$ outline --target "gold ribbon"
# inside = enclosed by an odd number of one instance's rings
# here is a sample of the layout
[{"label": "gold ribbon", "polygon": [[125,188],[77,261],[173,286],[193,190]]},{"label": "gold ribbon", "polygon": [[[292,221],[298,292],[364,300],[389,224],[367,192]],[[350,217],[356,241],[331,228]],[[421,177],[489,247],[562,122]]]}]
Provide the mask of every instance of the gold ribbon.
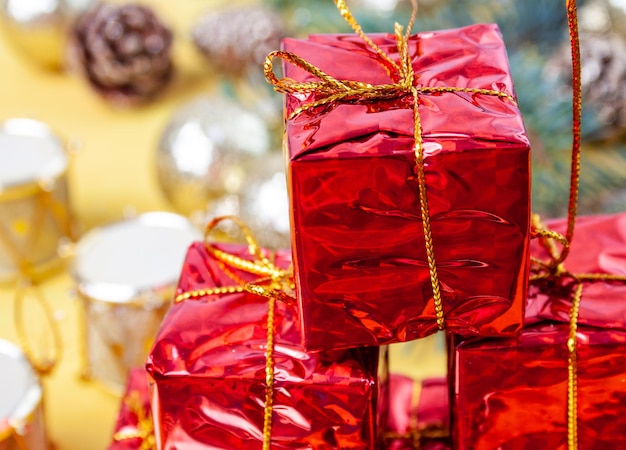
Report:
[{"label": "gold ribbon", "polygon": [[[294,287],[291,270],[280,269],[263,253],[253,236],[251,231],[239,218],[232,216],[223,216],[214,219],[207,225],[204,238],[206,249],[218,262],[226,275],[233,281],[233,285],[190,291],[179,294],[175,298],[175,303],[212,296],[216,296],[246,292],[268,298],[267,337],[265,380],[266,388],[263,431],[263,450],[269,450],[271,445],[271,436],[274,394],[274,338],[275,332],[274,319],[275,305],[276,299],[290,304],[294,301],[293,294]],[[218,224],[226,220],[232,220],[239,226],[248,244],[248,251],[253,261],[219,250],[208,241],[209,234],[215,230]],[[246,282],[229,268],[235,268],[259,276],[255,281]]]},{"label": "gold ribbon", "polygon": [[143,404],[141,396],[138,391],[133,391],[125,398],[124,403],[130,413],[135,416],[137,422],[135,431],[119,431],[114,434],[113,439],[116,442],[133,439],[141,439],[141,444],[138,450],[156,450],[156,439],[154,433],[153,421],[149,410],[147,411]]},{"label": "gold ribbon", "polygon": [[[412,0],[412,14],[406,30],[397,22],[394,29],[399,57],[399,64],[395,61],[369,38],[365,34],[347,6],[344,0],[334,0],[339,12],[355,32],[379,58],[374,60],[388,72],[391,80],[398,80],[387,84],[377,85],[351,80],[339,80],[325,73],[320,69],[294,54],[286,51],[274,51],[267,56],[264,65],[265,79],[279,92],[289,94],[302,94],[315,93],[316,99],[298,108],[291,113],[289,119],[314,108],[338,102],[350,102],[388,99],[412,96],[414,127],[414,147],[420,202],[420,209],[437,325],[439,330],[445,329],[445,320],[435,257],[425,179],[424,156],[421,121],[418,107],[420,94],[443,93],[468,93],[495,96],[515,103],[513,96],[498,90],[453,87],[419,87],[414,85],[415,77],[408,46],[411,29],[417,15],[417,0]],[[299,82],[286,78],[276,78],[273,69],[273,58],[278,58],[304,70],[319,79],[319,81]]]}]

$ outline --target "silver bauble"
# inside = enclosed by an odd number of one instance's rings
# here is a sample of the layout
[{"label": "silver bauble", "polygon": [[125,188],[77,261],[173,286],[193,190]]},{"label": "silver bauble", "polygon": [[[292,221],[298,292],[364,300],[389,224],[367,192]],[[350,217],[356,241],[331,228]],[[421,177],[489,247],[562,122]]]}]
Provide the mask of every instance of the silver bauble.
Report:
[{"label": "silver bauble", "polygon": [[259,158],[269,152],[271,139],[269,130],[263,119],[256,114],[246,110],[237,103],[224,97],[201,97],[184,106],[176,112],[162,134],[156,156],[156,166],[159,185],[166,197],[177,211],[187,215],[204,210],[217,200],[231,194],[238,194],[244,184],[246,175],[254,165],[259,165]]},{"label": "silver bauble", "polygon": [[65,52],[70,28],[77,16],[95,4],[97,0],[0,0],[0,18],[4,33],[9,41],[24,54],[43,67],[51,69],[58,69],[64,67]]},{"label": "silver bauble", "polygon": [[[282,249],[290,247],[290,232],[289,203],[283,157],[279,151],[257,159],[257,163],[246,175],[244,185],[239,193],[225,196],[213,204],[206,214],[205,223],[215,217],[227,215],[233,215],[242,219],[251,230],[260,245],[273,249]],[[238,227],[230,222],[224,222],[218,227],[227,240],[238,240]]]}]

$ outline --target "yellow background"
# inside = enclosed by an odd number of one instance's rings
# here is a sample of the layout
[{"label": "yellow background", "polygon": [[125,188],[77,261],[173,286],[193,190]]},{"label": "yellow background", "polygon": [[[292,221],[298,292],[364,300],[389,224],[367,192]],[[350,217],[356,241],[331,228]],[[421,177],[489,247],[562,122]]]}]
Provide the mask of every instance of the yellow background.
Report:
[{"label": "yellow background", "polygon": [[[73,159],[69,171],[69,184],[72,209],[82,232],[122,218],[127,207],[142,212],[158,210],[172,210],[159,189],[154,162],[157,143],[172,114],[184,103],[203,93],[210,93],[215,87],[215,77],[189,41],[188,35],[198,16],[221,3],[215,0],[144,0],[171,26],[175,34],[174,61],[178,70],[174,81],[161,98],[146,107],[126,110],[114,109],[97,96],[84,81],[71,74],[44,70],[26,59],[0,35],[0,121],[13,117],[30,117],[47,123],[63,138],[79,144],[79,152]],[[110,441],[121,398],[93,383],[80,380],[80,347],[78,303],[72,297],[73,281],[65,270],[42,281],[41,288],[51,304],[62,331],[64,347],[63,358],[53,374],[44,380],[46,421],[51,439],[57,450],[94,450],[106,448]],[[0,338],[17,342],[12,310],[13,285],[0,285]],[[441,352],[432,365],[421,366],[421,374],[441,373]],[[39,324],[33,319],[33,336],[37,336]],[[429,346],[424,352],[433,350]]]}]

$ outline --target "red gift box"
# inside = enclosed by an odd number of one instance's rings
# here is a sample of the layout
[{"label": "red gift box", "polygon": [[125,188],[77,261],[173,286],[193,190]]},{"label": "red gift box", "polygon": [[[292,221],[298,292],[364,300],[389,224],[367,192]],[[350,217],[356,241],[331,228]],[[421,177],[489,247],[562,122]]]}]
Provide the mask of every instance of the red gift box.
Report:
[{"label": "red gift box", "polygon": [[[155,415],[156,439],[161,450],[172,450],[178,448],[217,448],[224,449],[261,448],[265,408],[268,299],[245,291],[230,294],[205,296],[175,303],[165,318],[147,362],[147,369],[153,381],[152,410]],[[377,403],[383,401],[379,397],[379,348],[336,350],[317,353],[306,353],[300,349],[301,329],[295,304],[278,300],[275,305],[274,328],[274,389],[271,449],[305,448],[318,449],[374,449],[376,441],[377,419]],[[241,284],[253,282],[260,276],[230,265],[201,243],[196,243],[189,248],[178,286],[178,295],[187,292],[233,286],[235,279]],[[214,247],[243,259],[252,259],[245,246],[224,244]],[[290,252],[280,251],[273,256],[275,266],[283,270],[291,264]],[[386,366],[381,364],[381,377]]]},{"label": "red gift box", "polygon": [[386,425],[382,432],[383,440],[383,448],[387,450],[449,450],[449,407],[447,383],[445,378],[431,378],[418,382],[409,377],[391,373],[389,377],[389,410]]},{"label": "red gift box", "polygon": [[[565,279],[546,286],[531,286],[527,312],[527,324],[518,340],[475,339],[459,340],[454,347],[452,377],[455,381],[453,405],[453,433],[455,448],[460,450],[527,449],[566,449],[568,433],[568,339],[570,331],[569,318],[572,296],[572,280]],[[626,399],[626,359],[624,351],[626,340],[626,283],[601,281],[584,282],[576,337],[577,349],[576,373],[578,400],[578,450],[626,448],[626,416],[622,413]],[[574,275],[593,273],[626,276],[626,214],[583,217],[577,220],[575,236],[570,253],[564,263],[565,268]],[[566,220],[547,222],[548,228],[561,233],[565,230]],[[532,254],[542,259],[549,256],[544,248],[535,244]]]},{"label": "red gift box", "polygon": [[150,400],[148,378],[147,374],[143,368],[138,368],[130,371],[127,384],[116,423],[112,442],[108,448],[110,450],[153,450],[155,446],[154,430],[150,408]]},{"label": "red gift box", "polygon": [[[412,340],[434,333],[438,328],[423,228],[415,151],[413,96],[401,94],[389,98],[340,100],[311,108],[305,106],[319,99],[319,92],[301,92],[286,95],[286,143],[295,275],[307,349],[314,350],[343,346],[374,345]],[[497,25],[475,25],[464,28],[416,34],[407,40],[415,77],[414,85],[420,89],[418,107],[423,143],[425,179],[435,258],[442,292],[442,304],[447,330],[466,335],[514,335],[521,329],[527,284],[529,225],[529,144],[519,109],[511,98],[473,92],[425,92],[429,88],[488,89],[515,96],[505,48]],[[388,64],[356,35],[312,35],[307,40],[285,39],[282,46],[337,79],[356,80],[376,85],[397,81]],[[398,61],[397,41],[392,34],[368,35],[394,61]],[[300,82],[319,81],[315,76],[290,64],[285,64],[285,79]]]}]

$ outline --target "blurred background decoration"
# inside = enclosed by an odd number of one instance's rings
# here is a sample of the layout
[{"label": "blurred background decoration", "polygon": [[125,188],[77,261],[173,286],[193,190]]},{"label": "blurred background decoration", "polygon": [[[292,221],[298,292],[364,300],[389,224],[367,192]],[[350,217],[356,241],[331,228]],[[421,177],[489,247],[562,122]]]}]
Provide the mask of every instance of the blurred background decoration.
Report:
[{"label": "blurred background decoration", "polygon": [[3,0],[0,4],[0,19],[6,40],[34,64],[50,70],[61,70],[64,66],[64,57],[71,28],[79,16],[95,4],[95,0]]},{"label": "blurred background decoration", "polygon": [[[310,33],[351,33],[331,0],[145,0],[135,3],[113,0],[96,4],[95,0],[0,0],[0,121],[22,116],[39,120],[69,139],[80,142],[81,151],[71,159],[67,174],[71,211],[83,232],[120,220],[128,212],[170,211],[184,215],[200,228],[213,215],[235,214],[246,220],[265,247],[289,246],[288,204],[281,149],[283,127],[282,98],[264,81],[261,64],[266,53],[278,47],[282,36],[303,37]],[[415,32],[455,27],[481,22],[498,22],[505,38],[518,97],[533,148],[533,209],[545,217],[564,216],[567,204],[571,137],[571,73],[564,0],[420,0]],[[583,155],[580,213],[626,211],[626,0],[579,0],[584,92]],[[73,414],[52,414],[52,436],[61,450],[103,447],[110,434],[119,399],[95,396],[89,386],[67,384],[80,370],[76,323],[80,321],[76,308],[66,306],[71,278],[64,272],[44,285],[63,323],[67,359],[49,382],[49,409],[73,407]],[[409,0],[347,0],[366,33],[391,32],[394,22],[407,23],[410,6]],[[0,290],[0,338],[12,338],[11,289]],[[88,427],[75,427],[76,412]],[[230,229],[222,229],[224,239],[233,239]]]}]

